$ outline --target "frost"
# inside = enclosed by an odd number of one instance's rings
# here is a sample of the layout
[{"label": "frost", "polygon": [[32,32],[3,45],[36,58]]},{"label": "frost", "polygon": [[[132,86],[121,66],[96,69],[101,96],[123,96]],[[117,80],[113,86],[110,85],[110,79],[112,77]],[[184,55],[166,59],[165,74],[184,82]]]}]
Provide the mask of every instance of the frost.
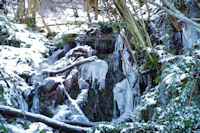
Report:
[{"label": "frost", "polygon": [[180,76],[180,80],[182,80],[186,78],[188,76],[184,73]]}]

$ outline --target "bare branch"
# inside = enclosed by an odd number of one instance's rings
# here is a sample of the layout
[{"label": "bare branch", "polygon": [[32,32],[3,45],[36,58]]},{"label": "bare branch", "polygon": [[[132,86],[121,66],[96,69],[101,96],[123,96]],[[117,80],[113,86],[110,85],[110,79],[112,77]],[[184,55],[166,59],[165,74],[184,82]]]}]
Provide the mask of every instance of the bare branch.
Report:
[{"label": "bare branch", "polygon": [[[53,128],[57,129],[61,129],[68,132],[82,133],[91,131],[92,130],[88,127],[94,126],[91,124],[86,124],[75,122],[70,122],[69,120],[69,124],[67,124],[63,122],[58,121],[48,117],[38,114],[36,114],[24,111],[17,109],[11,107],[5,106],[0,105],[0,113],[4,115],[15,117],[22,118],[28,120],[37,122],[41,122]],[[86,126],[84,127],[80,127],[80,125],[82,126]],[[70,124],[74,124],[75,125],[70,125]]]},{"label": "bare branch", "polygon": [[[171,15],[181,20],[182,21],[187,23],[195,28],[196,28],[196,30],[200,32],[200,24],[197,23],[188,18],[182,13],[175,8],[176,7],[170,6],[169,5],[170,9],[167,8],[157,3],[152,1],[153,0],[146,0],[147,2],[155,6],[156,6],[161,9],[165,11]],[[169,3],[167,1],[167,5],[167,7]],[[165,4],[166,2],[165,0],[164,0]]]},{"label": "bare branch", "polygon": [[46,71],[51,75],[54,75],[65,72],[66,71],[68,71],[72,69],[73,67],[78,66],[82,64],[94,61],[96,58],[95,56],[91,56],[93,57],[89,57],[76,62],[74,64],[70,64],[72,65],[66,67],[66,68],[56,71],[48,71],[50,72]]}]

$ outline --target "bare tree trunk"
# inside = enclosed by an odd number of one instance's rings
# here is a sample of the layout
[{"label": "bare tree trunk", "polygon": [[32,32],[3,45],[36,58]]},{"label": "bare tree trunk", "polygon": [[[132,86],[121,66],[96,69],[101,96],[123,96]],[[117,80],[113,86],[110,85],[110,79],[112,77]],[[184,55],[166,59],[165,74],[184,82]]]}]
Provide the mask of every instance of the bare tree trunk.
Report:
[{"label": "bare tree trunk", "polygon": [[40,0],[37,0],[37,4],[40,16],[41,16],[42,20],[43,23],[49,34],[51,34],[52,33],[50,29],[46,23],[42,14],[42,11],[40,7]]},{"label": "bare tree trunk", "polygon": [[36,10],[37,4],[37,0],[32,1],[34,2],[33,7],[33,11],[32,9],[33,13],[33,18],[36,19]]},{"label": "bare tree trunk", "polygon": [[18,14],[20,22],[21,24],[23,21],[23,6],[24,0],[20,0],[19,9],[19,16]]},{"label": "bare tree trunk", "polygon": [[32,0],[28,0],[28,12],[27,16],[29,17],[31,15],[32,11]]},{"label": "bare tree trunk", "polygon": [[91,20],[89,12],[90,7],[89,2],[89,0],[84,0],[84,2],[87,14],[89,21],[90,23],[91,21]]},{"label": "bare tree trunk", "polygon": [[98,20],[98,0],[94,0],[94,4],[95,16],[95,20]]}]

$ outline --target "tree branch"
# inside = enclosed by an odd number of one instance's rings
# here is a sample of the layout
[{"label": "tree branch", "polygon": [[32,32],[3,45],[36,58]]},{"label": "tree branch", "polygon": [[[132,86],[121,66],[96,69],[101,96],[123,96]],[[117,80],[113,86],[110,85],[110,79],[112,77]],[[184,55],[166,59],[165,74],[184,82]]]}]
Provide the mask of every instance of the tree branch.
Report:
[{"label": "tree branch", "polygon": [[[61,129],[68,132],[78,133],[82,133],[91,131],[91,129],[89,127],[95,126],[92,124],[87,124],[75,122],[70,122],[70,120],[68,124],[67,124],[63,122],[58,121],[48,117],[38,114],[36,114],[24,111],[10,107],[6,106],[0,105],[0,113],[4,115],[16,117],[20,118],[24,118],[24,119],[37,122],[41,122],[53,128],[57,129]],[[69,125],[69,124],[73,124],[74,125]],[[85,127],[80,127],[80,126],[84,126]]]},{"label": "tree branch", "polygon": [[47,71],[47,73],[51,74],[49,75],[54,75],[65,72],[66,71],[68,71],[72,69],[73,67],[78,66],[82,64],[94,61],[96,58],[96,56],[91,56],[93,57],[89,57],[76,62],[70,65],[63,69],[56,71]]},{"label": "tree branch", "polygon": [[[196,28],[196,30],[200,32],[200,24],[197,23],[188,18],[182,13],[179,11],[174,7],[170,6],[170,9],[167,8],[161,5],[156,3],[157,2],[153,2],[152,0],[147,0],[145,1],[165,11],[169,14],[181,20],[182,21],[187,23],[195,28]],[[167,7],[168,5],[170,3],[167,3]],[[164,2],[166,2],[165,0]]]}]

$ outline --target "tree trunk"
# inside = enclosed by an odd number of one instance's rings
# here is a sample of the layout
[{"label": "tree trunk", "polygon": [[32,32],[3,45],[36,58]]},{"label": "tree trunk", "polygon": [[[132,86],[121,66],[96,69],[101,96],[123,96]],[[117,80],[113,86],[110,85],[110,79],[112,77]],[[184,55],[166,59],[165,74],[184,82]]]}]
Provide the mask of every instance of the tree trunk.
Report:
[{"label": "tree trunk", "polygon": [[84,2],[87,14],[89,21],[90,23],[91,21],[90,14],[89,13],[89,9],[90,5],[89,4],[89,0],[84,0]]},{"label": "tree trunk", "polygon": [[28,12],[27,16],[29,17],[31,15],[32,11],[32,0],[28,0]]},{"label": "tree trunk", "polygon": [[37,0],[34,0],[33,8],[32,12],[33,10],[33,18],[36,19],[36,10],[37,4]]},{"label": "tree trunk", "polygon": [[98,0],[94,0],[94,4],[95,10],[94,8],[95,12],[95,20],[98,20]]},{"label": "tree trunk", "polygon": [[19,13],[18,18],[19,16],[20,23],[23,23],[23,5],[24,1],[22,0],[20,0],[19,9]]},{"label": "tree trunk", "polygon": [[39,12],[40,15],[43,23],[49,34],[51,34],[52,33],[50,29],[46,23],[42,14],[42,11],[40,7],[40,2],[41,1],[37,0],[37,4]]}]

